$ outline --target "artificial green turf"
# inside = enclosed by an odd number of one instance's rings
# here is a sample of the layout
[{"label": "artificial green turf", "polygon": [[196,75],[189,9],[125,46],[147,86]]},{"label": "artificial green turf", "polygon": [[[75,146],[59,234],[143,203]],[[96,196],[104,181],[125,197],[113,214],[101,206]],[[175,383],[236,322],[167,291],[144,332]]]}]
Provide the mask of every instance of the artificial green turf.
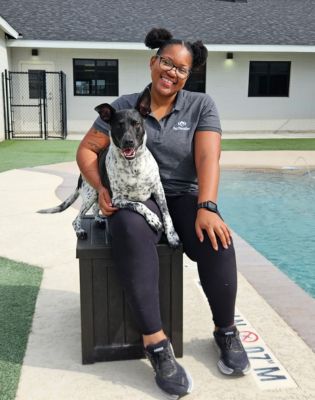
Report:
[{"label": "artificial green turf", "polygon": [[31,326],[37,296],[42,277],[42,269],[37,267],[0,257],[0,400],[14,400],[18,385],[21,368]]},{"label": "artificial green turf", "polygon": [[[0,142],[0,172],[16,168],[20,168],[51,164],[75,160],[76,151],[80,141],[60,140],[12,140]],[[315,150],[315,138],[295,139],[222,139],[222,150],[227,151],[237,150],[242,151],[281,150]]]},{"label": "artificial green turf", "polygon": [[57,163],[75,160],[76,151],[80,142],[81,141],[59,140],[8,140],[0,142],[0,172],[12,169],[30,167]]},{"label": "artificial green turf", "polygon": [[315,138],[292,138],[287,139],[222,139],[222,150],[227,151],[251,151],[274,150],[315,150]]}]

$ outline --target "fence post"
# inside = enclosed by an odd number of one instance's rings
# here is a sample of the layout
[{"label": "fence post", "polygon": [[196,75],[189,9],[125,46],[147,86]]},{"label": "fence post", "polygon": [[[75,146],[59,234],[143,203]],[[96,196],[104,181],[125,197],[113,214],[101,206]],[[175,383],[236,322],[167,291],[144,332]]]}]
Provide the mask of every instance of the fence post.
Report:
[{"label": "fence post", "polygon": [[5,136],[5,140],[10,140],[10,133],[9,114],[9,103],[8,92],[7,83],[8,79],[7,70],[5,70],[5,71],[2,75],[2,82],[3,102],[3,106],[4,122]]},{"label": "fence post", "polygon": [[7,140],[7,129],[6,112],[6,106],[5,89],[5,81],[4,74],[2,71],[1,75],[2,87],[3,105],[3,114],[4,126],[5,140]]},{"label": "fence post", "polygon": [[60,72],[60,92],[61,112],[61,117],[62,135],[63,139],[66,139],[67,135],[67,121],[66,102],[66,78],[65,74],[61,71]]},{"label": "fence post", "polygon": [[41,91],[42,89],[41,97],[43,100],[43,107],[44,133],[45,140],[49,139],[48,138],[47,125],[47,102],[46,83],[46,70],[42,71],[42,77],[41,82],[42,80]]}]

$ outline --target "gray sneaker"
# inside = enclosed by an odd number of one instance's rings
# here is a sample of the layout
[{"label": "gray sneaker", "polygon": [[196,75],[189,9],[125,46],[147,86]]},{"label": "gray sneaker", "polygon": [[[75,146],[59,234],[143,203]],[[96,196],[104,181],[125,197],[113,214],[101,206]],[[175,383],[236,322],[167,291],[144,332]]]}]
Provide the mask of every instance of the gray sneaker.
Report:
[{"label": "gray sneaker", "polygon": [[220,355],[220,359],[218,362],[218,367],[221,372],[226,375],[245,375],[250,372],[251,368],[250,363],[248,359],[247,354],[241,342],[237,328],[234,326],[229,328],[221,328],[213,333],[216,344],[219,350]]},{"label": "gray sneaker", "polygon": [[172,346],[169,339],[165,339],[155,345],[149,345],[144,349],[146,357],[149,359],[155,372],[155,380],[160,389],[167,394],[170,399],[178,399],[188,394],[192,391],[192,385],[193,387],[192,379],[185,369],[176,361]]}]

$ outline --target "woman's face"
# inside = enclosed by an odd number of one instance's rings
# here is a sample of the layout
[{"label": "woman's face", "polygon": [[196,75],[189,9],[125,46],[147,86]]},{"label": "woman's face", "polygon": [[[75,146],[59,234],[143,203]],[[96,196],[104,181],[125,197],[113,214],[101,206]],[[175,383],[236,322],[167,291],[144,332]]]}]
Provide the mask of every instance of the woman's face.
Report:
[{"label": "woman's face", "polygon": [[[163,96],[170,97],[177,93],[177,92],[183,88],[188,78],[182,79],[178,77],[177,72],[174,68],[168,71],[163,70],[160,65],[160,57],[156,56],[152,56],[150,63],[152,84],[152,90],[154,90],[159,94]],[[160,55],[162,57],[170,61],[174,66],[190,70],[192,66],[192,56],[186,48],[180,44],[170,45],[165,48]]]}]

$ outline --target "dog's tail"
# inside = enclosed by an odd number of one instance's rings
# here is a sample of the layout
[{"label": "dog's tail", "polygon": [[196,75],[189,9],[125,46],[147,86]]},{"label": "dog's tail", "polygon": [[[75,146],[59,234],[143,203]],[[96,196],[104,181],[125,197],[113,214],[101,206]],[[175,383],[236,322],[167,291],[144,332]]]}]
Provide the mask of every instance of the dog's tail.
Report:
[{"label": "dog's tail", "polygon": [[79,196],[79,190],[82,184],[82,179],[81,174],[78,181],[78,184],[74,192],[58,206],[46,209],[42,209],[37,211],[37,213],[45,214],[50,213],[52,214],[55,213],[61,212],[65,210],[71,206],[76,200]]}]

